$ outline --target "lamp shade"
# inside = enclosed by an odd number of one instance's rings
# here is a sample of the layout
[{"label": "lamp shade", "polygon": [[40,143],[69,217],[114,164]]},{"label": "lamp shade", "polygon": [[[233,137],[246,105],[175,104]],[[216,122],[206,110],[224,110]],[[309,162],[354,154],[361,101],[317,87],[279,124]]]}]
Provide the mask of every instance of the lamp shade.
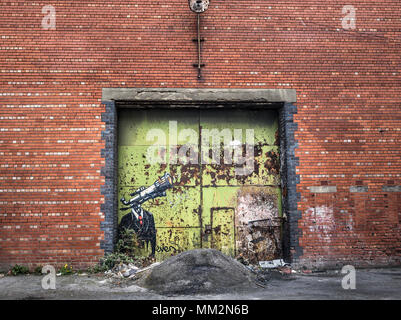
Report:
[{"label": "lamp shade", "polygon": [[210,2],[210,0],[188,0],[189,2],[190,9],[194,12],[199,13],[201,13],[207,10]]}]

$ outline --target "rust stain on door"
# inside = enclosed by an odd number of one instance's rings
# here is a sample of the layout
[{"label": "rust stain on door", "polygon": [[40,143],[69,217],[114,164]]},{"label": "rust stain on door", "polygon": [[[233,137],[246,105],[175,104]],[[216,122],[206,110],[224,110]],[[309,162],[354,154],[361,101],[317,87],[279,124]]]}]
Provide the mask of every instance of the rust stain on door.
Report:
[{"label": "rust stain on door", "polygon": [[235,229],[234,222],[235,208],[211,208],[210,215],[211,213],[211,247],[231,256],[235,256]]}]

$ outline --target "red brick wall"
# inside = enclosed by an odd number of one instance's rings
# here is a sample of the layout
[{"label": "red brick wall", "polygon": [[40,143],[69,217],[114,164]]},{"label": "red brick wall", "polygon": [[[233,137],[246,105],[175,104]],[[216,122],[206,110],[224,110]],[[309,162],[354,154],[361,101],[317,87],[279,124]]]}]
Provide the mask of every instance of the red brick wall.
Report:
[{"label": "red brick wall", "polygon": [[[96,262],[103,253],[99,244],[103,236],[99,226],[102,220],[100,187],[105,179],[99,174],[103,164],[101,132],[104,127],[100,117],[104,109],[101,103],[101,88],[106,87],[268,88],[297,89],[297,130],[300,183],[297,190],[302,194],[299,209],[303,214],[298,226],[303,230],[300,242],[304,252],[299,262],[306,265],[332,265],[338,262],[361,264],[381,264],[400,261],[401,252],[400,219],[400,192],[383,192],[383,185],[401,186],[400,136],[401,132],[400,75],[401,10],[399,1],[319,1],[213,0],[209,9],[202,17],[204,43],[203,58],[203,81],[198,81],[192,64],[197,62],[196,47],[192,40],[196,35],[196,15],[189,10],[186,0],[155,1],[147,0],[35,1],[9,0],[0,4],[0,229],[0,261],[2,265],[19,264],[71,263],[78,268]],[[353,5],[356,9],[356,30],[343,30],[341,21],[343,5]],[[53,5],[56,10],[56,30],[42,29],[44,5]],[[310,192],[309,186],[336,186],[337,192],[323,194]],[[368,192],[350,193],[350,186],[368,186]]]}]

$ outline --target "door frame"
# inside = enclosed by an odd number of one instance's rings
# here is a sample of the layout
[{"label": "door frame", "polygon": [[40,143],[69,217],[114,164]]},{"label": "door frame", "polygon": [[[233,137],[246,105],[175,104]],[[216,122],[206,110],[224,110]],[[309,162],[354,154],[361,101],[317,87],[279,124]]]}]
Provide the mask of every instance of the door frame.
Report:
[{"label": "door frame", "polygon": [[283,216],[284,216],[282,241],[283,257],[286,262],[292,263],[297,262],[302,254],[302,249],[299,244],[299,239],[301,232],[298,226],[298,221],[301,217],[301,213],[298,209],[298,203],[300,195],[295,188],[300,181],[299,177],[296,173],[296,166],[300,163],[295,154],[295,149],[299,146],[294,136],[297,126],[292,116],[297,113],[296,100],[296,91],[292,89],[206,89],[162,88],[102,88],[102,103],[105,108],[101,118],[104,123],[104,129],[101,134],[102,139],[105,143],[105,148],[101,150],[101,156],[104,160],[104,167],[102,167],[101,174],[104,178],[104,184],[101,188],[101,193],[105,197],[100,209],[104,216],[104,221],[99,225],[104,234],[104,240],[99,244],[106,254],[113,252],[117,241],[118,201],[117,178],[118,174],[117,127],[117,109],[121,107],[146,108],[158,107],[169,108],[231,108],[236,107],[245,109],[253,107],[273,109],[279,110],[279,127],[281,163],[280,167]]}]

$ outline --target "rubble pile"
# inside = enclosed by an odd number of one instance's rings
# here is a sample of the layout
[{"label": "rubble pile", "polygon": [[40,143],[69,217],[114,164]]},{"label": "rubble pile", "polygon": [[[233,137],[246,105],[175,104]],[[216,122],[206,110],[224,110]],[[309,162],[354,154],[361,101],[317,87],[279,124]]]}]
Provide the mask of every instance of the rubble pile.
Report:
[{"label": "rubble pile", "polygon": [[181,253],[166,260],[158,265],[152,267],[143,277],[138,280],[139,285],[163,294],[197,294],[222,293],[234,290],[239,291],[242,289],[257,288],[257,277],[255,273],[237,261],[223,254],[219,251],[212,249],[196,249]]},{"label": "rubble pile", "polygon": [[[297,272],[281,259],[259,262],[259,265],[244,264],[213,249],[196,249],[181,253],[168,259],[163,262],[158,262],[148,265],[139,265],[121,263],[114,266],[114,268],[105,272],[112,282],[117,281],[117,284],[127,285],[133,281],[137,286],[152,290],[160,294],[170,295],[181,294],[216,294],[230,292],[234,291],[238,292],[248,290],[252,288],[266,288],[272,279],[285,279],[290,280],[293,278],[292,274]],[[124,278],[129,281],[121,282]]]}]

